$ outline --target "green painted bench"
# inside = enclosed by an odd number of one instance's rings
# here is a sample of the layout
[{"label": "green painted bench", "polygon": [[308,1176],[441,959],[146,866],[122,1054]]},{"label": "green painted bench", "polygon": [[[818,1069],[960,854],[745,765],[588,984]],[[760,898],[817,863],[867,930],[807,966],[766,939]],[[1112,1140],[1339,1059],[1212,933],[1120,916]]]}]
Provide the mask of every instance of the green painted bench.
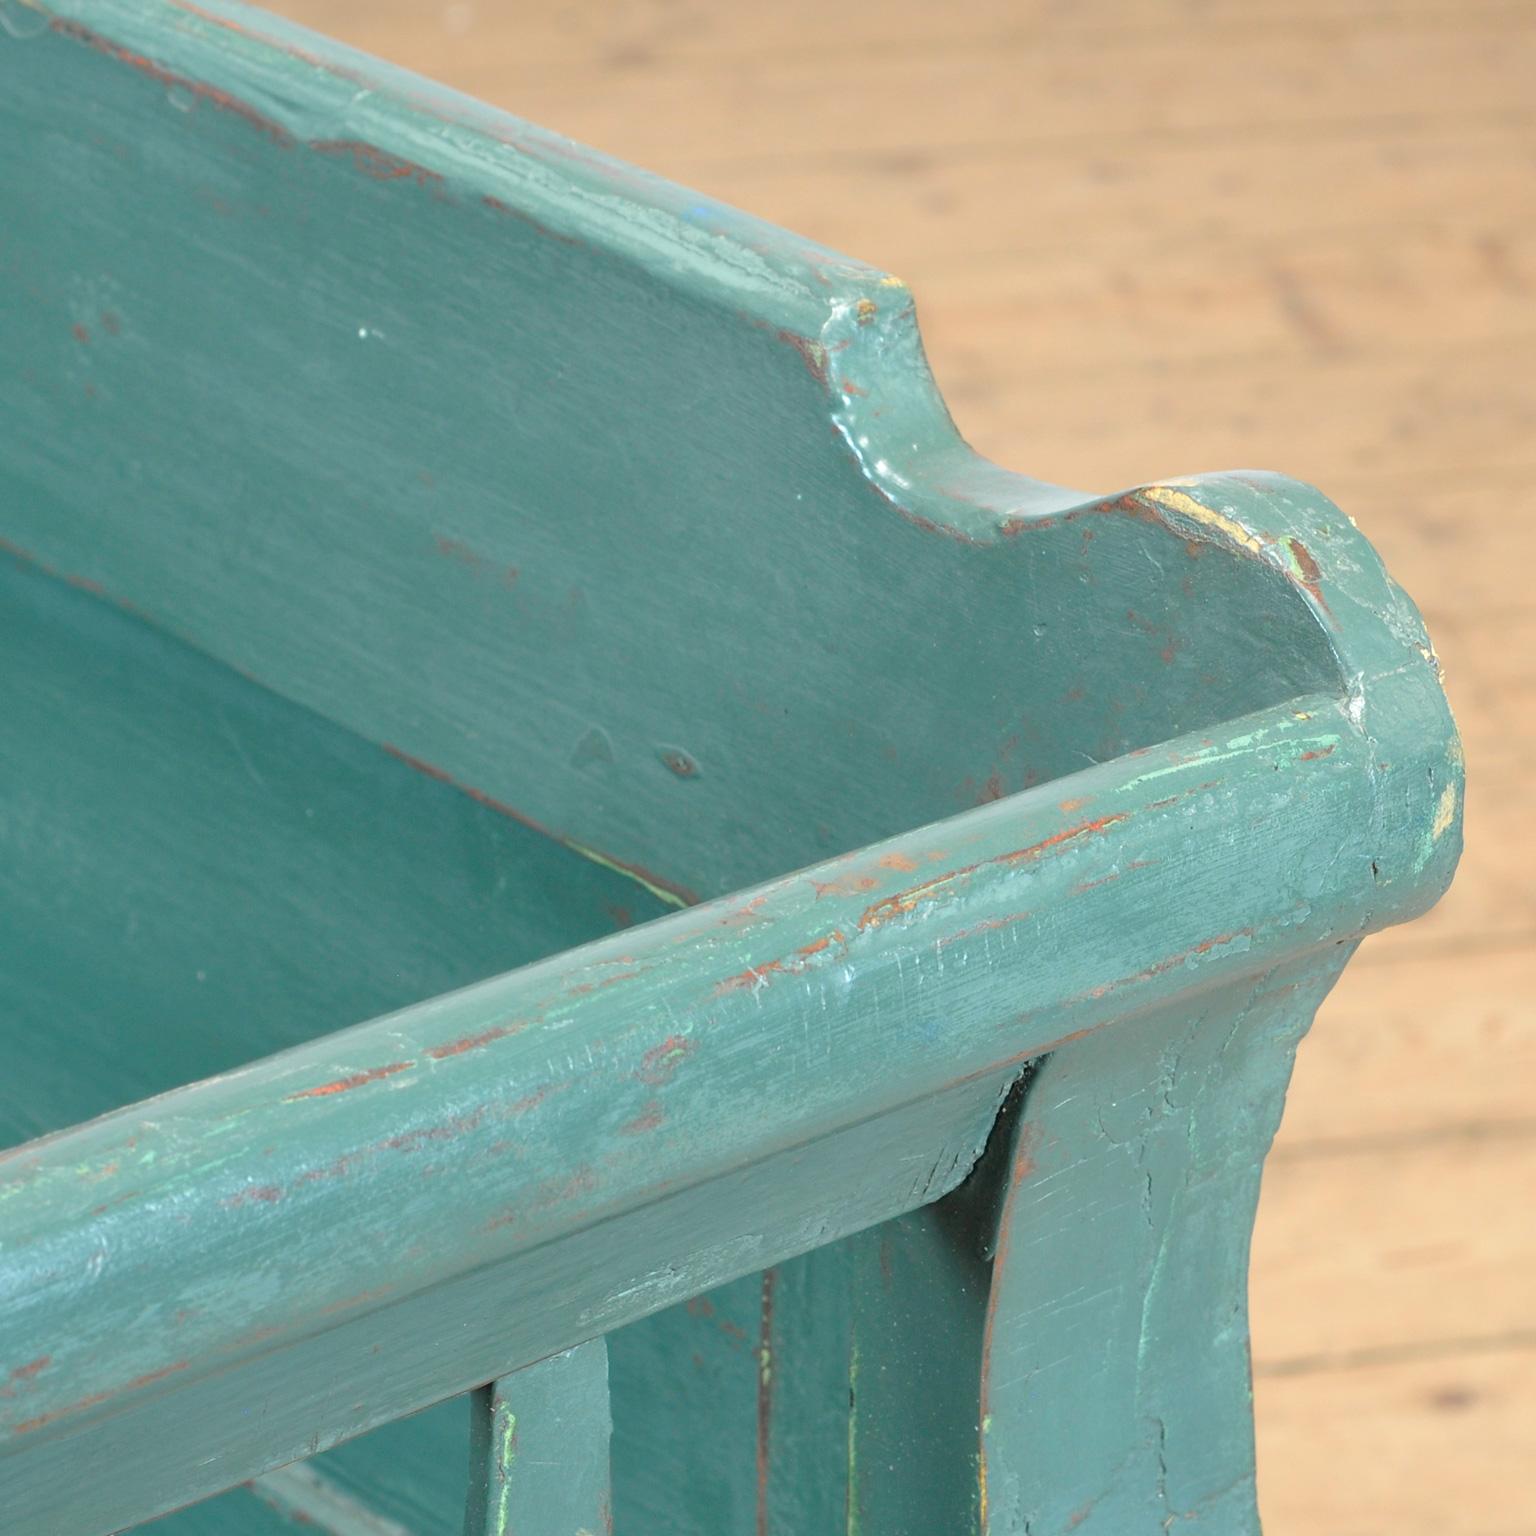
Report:
[{"label": "green painted bench", "polygon": [[1264,473],[1226,473],[1092,497],[1005,473],[967,450],[937,399],[901,282],[255,12],[212,0],[0,0],[0,1030],[0,1526],[8,1536],[94,1536],[148,1521],[165,1536],[256,1533],[787,1536],[1257,1531],[1244,1282],[1251,1219],[1295,1044],[1361,935],[1423,912],[1449,881],[1460,845],[1460,751],[1421,621],[1346,518],[1310,487]]}]

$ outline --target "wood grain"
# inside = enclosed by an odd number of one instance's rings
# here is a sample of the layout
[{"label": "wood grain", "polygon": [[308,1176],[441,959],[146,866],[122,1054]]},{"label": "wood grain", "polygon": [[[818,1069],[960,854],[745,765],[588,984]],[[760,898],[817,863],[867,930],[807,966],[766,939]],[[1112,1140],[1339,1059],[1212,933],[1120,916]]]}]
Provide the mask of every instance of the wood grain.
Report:
[{"label": "wood grain", "polygon": [[[422,28],[418,64],[486,100],[671,176],[686,162],[726,169],[824,160],[830,149],[852,156],[899,153],[919,142],[931,149],[1048,144],[1092,135],[1107,142],[1231,133],[1309,133],[1364,124],[1388,126],[1409,115],[1419,121],[1472,122],[1529,114],[1532,28],[1509,13],[1401,17],[1384,27],[1379,17],[1358,16],[1326,26],[1115,27],[1053,29],[1044,23],[888,36],[886,17],[844,12],[833,29],[781,17],[764,28],[763,47],[722,46],[703,58],[667,41],[691,28],[674,16],[652,30],[649,41],[583,59],[588,76],[580,95],[546,57],[519,49],[514,31],[503,51],[488,50],[474,35]],[[357,40],[364,12],[332,9],[331,17]],[[1447,76],[1476,70],[1477,92],[1446,90]],[[708,12],[711,27],[743,26],[721,7]],[[1196,89],[1174,89],[1180,80],[1199,81]],[[391,37],[369,39],[390,53]]]},{"label": "wood grain", "polygon": [[1492,944],[1487,951],[1453,954],[1437,945],[1423,953],[1382,947],[1382,937],[1365,944],[1324,1006],[1323,1018],[1302,1044],[1275,1159],[1394,1146],[1410,1152],[1416,1144],[1536,1125],[1529,1089],[1536,1073],[1536,951],[1529,946]]},{"label": "wood grain", "polygon": [[1536,1463],[1536,1339],[1529,1333],[1500,1347],[1447,1351],[1425,1359],[1363,1363],[1257,1380],[1260,1497],[1269,1533],[1320,1531],[1379,1536],[1434,1532],[1438,1536],[1530,1536],[1536,1528],[1530,1495],[1530,1467]]},{"label": "wood grain", "polygon": [[[1536,1263],[1536,1128],[1528,1121],[1488,1122],[1408,1138],[1315,1142],[1309,1151],[1287,1144],[1266,1171],[1263,1211],[1255,1242],[1255,1368],[1295,1372],[1315,1362],[1431,1348],[1442,1352],[1517,1336],[1530,1326],[1531,1279]],[[1489,1221],[1485,1201],[1495,1196],[1505,1203],[1505,1216]],[[1477,1297],[1475,1310],[1447,1300]]]}]

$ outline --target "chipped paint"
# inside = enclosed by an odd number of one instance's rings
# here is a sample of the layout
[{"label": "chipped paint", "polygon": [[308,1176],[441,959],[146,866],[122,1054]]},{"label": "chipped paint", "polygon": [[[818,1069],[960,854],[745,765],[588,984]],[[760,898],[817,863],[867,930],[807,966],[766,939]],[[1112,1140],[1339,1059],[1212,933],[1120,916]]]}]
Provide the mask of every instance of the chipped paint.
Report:
[{"label": "chipped paint", "polygon": [[714,995],[718,997],[740,990],[753,990],[764,985],[775,975],[798,975],[806,972],[815,956],[822,954],[834,944],[846,947],[847,938],[841,929],[833,929],[829,933],[796,948],[794,960],[775,959],[751,966],[717,984]]},{"label": "chipped paint", "polygon": [[17,1387],[31,1381],[47,1368],[53,1359],[52,1354],[44,1354],[20,1366],[13,1368],[6,1377],[4,1384],[0,1386],[0,1398],[13,1398],[16,1394]]},{"label": "chipped paint", "polygon": [[775,333],[779,341],[794,348],[799,354],[809,374],[820,384],[826,385],[828,377],[828,356],[826,347],[819,341],[809,338],[787,329],[780,329]]},{"label": "chipped paint", "polygon": [[1023,910],[998,917],[987,919],[939,937],[935,942],[935,948],[940,951],[983,935],[1008,929],[1028,921],[1036,915],[1032,910]]},{"label": "chipped paint", "polygon": [[701,899],[698,894],[679,884],[669,881],[637,864],[627,862],[608,856],[567,837],[560,837],[560,841],[574,852],[595,863],[632,879],[657,899],[672,907],[684,907],[697,905]]},{"label": "chipped paint", "polygon": [[715,989],[716,996],[722,996],[736,990],[753,988],[765,982],[770,974],[784,970],[783,962],[775,960],[756,966],[749,966],[743,971],[720,982]]},{"label": "chipped paint", "polygon": [[846,873],[821,882],[811,877],[810,883],[817,900],[859,895],[877,889],[880,883],[878,879],[870,875],[855,873]]},{"label": "chipped paint", "polygon": [[1052,834],[1024,848],[999,855],[997,862],[1008,864],[1036,859],[1049,850],[1065,843],[1073,842],[1081,838],[1102,833],[1112,826],[1129,820],[1129,813],[1119,812],[1097,817]]},{"label": "chipped paint", "polygon": [[126,65],[169,89],[175,88],[186,92],[195,100],[207,101],[213,107],[240,119],[281,148],[290,148],[296,140],[286,128],[245,101],[218,87],[169,70],[154,60],[116,43],[76,21],[56,15],[50,22],[51,30]]},{"label": "chipped paint", "polygon": [[825,950],[832,944],[846,945],[846,939],[841,929],[834,929],[828,934],[823,936],[800,947],[797,953],[802,956],[807,957],[813,956]]},{"label": "chipped paint", "polygon": [[1009,865],[1036,860],[1052,849],[1105,831],[1109,828],[1128,819],[1127,813],[1114,813],[1090,820],[1050,835],[1024,848],[1013,850],[953,870],[876,902],[865,909],[858,922],[861,931],[877,927],[911,913],[920,905],[944,895],[955,882],[966,879],[988,865]]},{"label": "chipped paint", "polygon": [[482,204],[496,213],[515,219],[542,237],[554,240],[565,245],[575,247],[581,246],[584,242],[577,237],[557,230],[535,218],[528,212],[492,194],[483,194],[481,200]]},{"label": "chipped paint", "polygon": [[1285,542],[1291,556],[1292,568],[1301,584],[1326,611],[1328,606],[1321,592],[1322,573],[1317,561],[1299,539],[1290,536]]},{"label": "chipped paint", "polygon": [[769,1497],[774,1397],[774,1310],[778,1271],[771,1266],[762,1273],[760,1308],[760,1328],[757,1353],[756,1444],[756,1536],[769,1536]]},{"label": "chipped paint", "polygon": [[262,1185],[249,1188],[227,1198],[223,1203],[228,1208],[236,1208],[251,1203],[276,1203],[283,1198],[284,1190],[278,1185]]},{"label": "chipped paint", "polygon": [[1101,984],[1089,990],[1085,997],[1097,1000],[1123,988],[1147,982],[1177,968],[1185,966],[1217,949],[1232,946],[1242,949],[1249,948],[1254,930],[1250,927],[1246,927],[1211,937],[1190,946],[1133,974]]},{"label": "chipped paint", "polygon": [[142,1374],[114,1389],[97,1392],[74,1402],[65,1407],[44,1413],[16,1424],[12,1432],[18,1436],[31,1433],[59,1420],[100,1405],[118,1397],[126,1396],[163,1380],[187,1369],[189,1361],[181,1360],[164,1367]]},{"label": "chipped paint", "polygon": [[426,1048],[424,1054],[434,1060],[441,1060],[475,1050],[518,1033],[525,1027],[525,1021],[520,1020],[495,1026],[455,1040]]},{"label": "chipped paint", "polygon": [[453,788],[481,805],[506,817],[529,829],[558,843],[591,862],[633,880],[662,902],[677,907],[696,905],[700,899],[697,894],[640,866],[614,858],[582,844],[484,792],[458,780],[445,770],[388,742],[382,742],[382,750],[414,770]]},{"label": "chipped paint", "polygon": [[1186,492],[1165,484],[1145,487],[1135,494],[1167,508],[1213,531],[1252,555],[1264,558],[1267,542],[1227,514],[1208,507]]},{"label": "chipped paint", "polygon": [[691,779],[698,777],[700,770],[697,760],[685,750],[677,747],[662,746],[658,748],[658,756],[663,765],[678,778]]},{"label": "chipped paint", "polygon": [[1459,801],[1458,781],[1453,779],[1444,784],[1439,794],[1432,820],[1421,838],[1414,865],[1414,874],[1420,874],[1426,868],[1434,856],[1438,843],[1455,822]]},{"label": "chipped paint", "polygon": [[685,1058],[695,1050],[697,1044],[691,1039],[681,1035],[671,1035],[657,1046],[653,1047],[644,1054],[635,1075],[642,1082],[657,1086],[664,1084],[670,1080]]},{"label": "chipped paint", "polygon": [[1458,790],[1455,782],[1449,782],[1443,788],[1438,802],[1434,819],[1430,831],[1431,840],[1437,841],[1449,828],[1455,815],[1458,801]]},{"label": "chipped paint", "polygon": [[439,195],[443,194],[444,180],[440,173],[367,142],[351,139],[309,140],[309,148],[318,154],[349,159],[353,168],[371,179],[382,181],[406,180]]},{"label": "chipped paint", "polygon": [[620,1135],[640,1135],[656,1129],[665,1123],[666,1116],[659,1100],[649,1100],[641,1113],[620,1126]]},{"label": "chipped paint", "polygon": [[399,1061],[362,1071],[343,1078],[287,1095],[287,1102],[338,1095],[411,1069],[416,1064],[411,1061]]},{"label": "chipped paint", "polygon": [[[1272,740],[1262,740],[1253,732],[1230,738],[1221,748],[1203,749],[1198,755],[1186,758],[1179,756],[1165,766],[1138,774],[1127,782],[1125,788],[1134,789],[1168,776],[1181,773],[1192,765],[1204,766],[1257,756],[1260,752],[1271,751],[1283,758],[1288,756],[1297,761],[1310,761],[1329,756],[1341,741],[1337,734],[1326,733],[1296,738],[1285,738],[1277,732]],[[1208,790],[1218,787],[1220,781],[1211,781],[1197,788]],[[1312,718],[1308,715],[1290,717],[1298,720]],[[1153,802],[1148,809],[1165,802]]]},{"label": "chipped paint", "polygon": [[488,1536],[510,1536],[510,1504],[512,1489],[512,1475],[518,1451],[517,1415],[508,1410],[498,1415],[495,1427],[494,1469],[495,1473],[495,1500],[493,1520]]}]

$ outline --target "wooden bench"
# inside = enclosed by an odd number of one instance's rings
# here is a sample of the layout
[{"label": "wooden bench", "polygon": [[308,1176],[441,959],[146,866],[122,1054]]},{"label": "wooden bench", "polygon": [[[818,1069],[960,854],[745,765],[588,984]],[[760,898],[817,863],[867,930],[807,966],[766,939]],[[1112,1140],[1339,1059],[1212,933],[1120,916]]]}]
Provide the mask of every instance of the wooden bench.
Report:
[{"label": "wooden bench", "polygon": [[1424,911],[1449,881],[1460,846],[1461,754],[1420,619],[1347,518],[1312,488],[1266,473],[1213,474],[1094,497],[1005,473],[967,450],[935,393],[902,282],[254,11],[218,0],[0,0],[0,1029],[0,1526],[8,1536],[96,1536],[160,1517],[165,1536],[282,1532],[672,1536],[1256,1532],[1245,1293],[1249,1229],[1296,1042],[1361,936]]}]

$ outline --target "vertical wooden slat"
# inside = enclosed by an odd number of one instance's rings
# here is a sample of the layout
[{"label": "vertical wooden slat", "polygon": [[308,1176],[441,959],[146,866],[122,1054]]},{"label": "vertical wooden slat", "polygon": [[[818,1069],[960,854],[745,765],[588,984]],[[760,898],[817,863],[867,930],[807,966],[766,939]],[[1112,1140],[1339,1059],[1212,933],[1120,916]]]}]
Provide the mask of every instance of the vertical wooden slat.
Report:
[{"label": "vertical wooden slat", "polygon": [[612,1529],[609,1454],[611,1427],[606,1341],[600,1337],[475,1390],[472,1403],[469,1492],[464,1526],[465,1536],[607,1536]]},{"label": "vertical wooden slat", "polygon": [[377,1512],[309,1463],[298,1463],[272,1471],[246,1485],[248,1492],[294,1525],[304,1527],[323,1536],[413,1536],[403,1524]]}]

